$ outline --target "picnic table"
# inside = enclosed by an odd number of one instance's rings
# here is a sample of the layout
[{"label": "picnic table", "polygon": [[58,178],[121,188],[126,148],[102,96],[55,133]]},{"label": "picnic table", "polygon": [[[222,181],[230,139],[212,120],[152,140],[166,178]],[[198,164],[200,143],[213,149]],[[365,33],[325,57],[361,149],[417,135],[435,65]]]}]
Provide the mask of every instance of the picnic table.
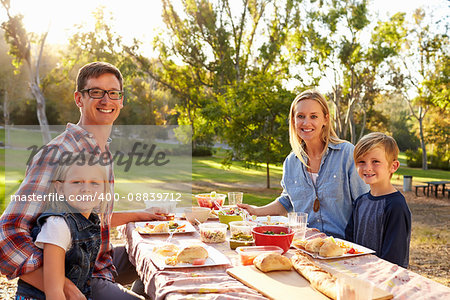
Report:
[{"label": "picnic table", "polygon": [[[228,275],[226,269],[240,265],[239,255],[229,248],[228,242],[213,244],[208,244],[227,256],[231,262],[227,265],[192,268],[158,269],[151,259],[151,253],[154,247],[162,246],[168,235],[142,235],[135,230],[135,223],[129,223],[118,228],[120,233],[125,239],[130,261],[136,266],[137,272],[144,284],[146,293],[153,299],[178,299],[190,296],[193,298],[202,297],[202,299],[268,299],[261,294]],[[381,259],[372,254],[361,256],[331,260],[315,260],[321,265],[355,276],[361,279],[373,282],[376,286],[392,294],[395,299],[450,299],[450,288],[433,281],[413,272]],[[173,238],[186,245],[192,242],[199,243],[200,237],[199,232],[176,234]],[[303,295],[289,295],[289,299],[300,298]],[[296,249],[289,249],[288,254],[294,254]]]},{"label": "picnic table", "polygon": [[438,190],[440,185],[442,185],[442,195],[445,196],[445,185],[450,183],[450,181],[429,181],[424,183],[428,184],[428,186],[427,197],[430,186],[432,191],[434,190],[435,197],[437,198],[438,194]]}]

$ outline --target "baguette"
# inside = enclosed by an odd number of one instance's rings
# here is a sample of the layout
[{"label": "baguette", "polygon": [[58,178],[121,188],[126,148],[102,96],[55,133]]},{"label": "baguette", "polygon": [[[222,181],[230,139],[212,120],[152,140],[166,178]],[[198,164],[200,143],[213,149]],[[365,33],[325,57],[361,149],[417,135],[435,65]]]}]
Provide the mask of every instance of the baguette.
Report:
[{"label": "baguette", "polygon": [[336,277],[330,273],[315,264],[311,258],[307,255],[297,250],[297,253],[291,258],[292,264],[295,270],[301,275],[308,280],[313,288],[324,294],[330,298],[335,299],[337,298],[337,290]]}]

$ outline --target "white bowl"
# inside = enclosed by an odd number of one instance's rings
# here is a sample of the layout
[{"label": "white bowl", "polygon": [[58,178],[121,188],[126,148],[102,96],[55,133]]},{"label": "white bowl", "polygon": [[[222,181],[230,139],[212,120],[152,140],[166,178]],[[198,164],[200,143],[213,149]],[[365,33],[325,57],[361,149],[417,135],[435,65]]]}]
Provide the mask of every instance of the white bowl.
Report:
[{"label": "white bowl", "polygon": [[189,222],[194,223],[194,224],[199,222],[202,223],[206,221],[209,218],[211,209],[203,207],[190,207],[184,209],[184,213],[186,218]]}]

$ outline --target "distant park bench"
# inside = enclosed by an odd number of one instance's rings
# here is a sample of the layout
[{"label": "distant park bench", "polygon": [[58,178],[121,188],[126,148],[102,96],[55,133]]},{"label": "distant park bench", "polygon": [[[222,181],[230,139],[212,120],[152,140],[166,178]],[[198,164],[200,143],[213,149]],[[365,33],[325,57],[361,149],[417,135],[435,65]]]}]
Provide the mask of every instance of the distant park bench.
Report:
[{"label": "distant park bench", "polygon": [[427,184],[424,185],[416,185],[415,188],[415,193],[417,197],[418,195],[418,189],[422,187],[423,195],[425,195],[425,190],[426,192],[427,198],[429,195],[429,185]]}]

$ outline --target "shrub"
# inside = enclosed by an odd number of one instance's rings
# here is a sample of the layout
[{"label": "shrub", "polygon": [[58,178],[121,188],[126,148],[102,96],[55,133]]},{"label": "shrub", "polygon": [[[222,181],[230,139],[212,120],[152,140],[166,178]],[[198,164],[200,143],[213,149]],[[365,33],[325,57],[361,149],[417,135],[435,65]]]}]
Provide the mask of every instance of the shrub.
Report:
[{"label": "shrub", "polygon": [[[450,158],[448,153],[444,153],[436,152],[438,153],[427,154],[427,163],[430,168],[435,169],[450,170]],[[418,168],[422,167],[422,150],[420,149],[416,151],[410,150],[405,151],[407,163],[407,167]]]},{"label": "shrub", "polygon": [[193,149],[192,150],[192,156],[196,157],[201,156],[212,156],[214,151],[212,148],[207,147],[203,146],[200,146]]},{"label": "shrub", "polygon": [[408,167],[417,168],[423,167],[422,166],[422,150],[420,149],[415,151],[411,150],[406,150],[405,152],[407,164]]}]

